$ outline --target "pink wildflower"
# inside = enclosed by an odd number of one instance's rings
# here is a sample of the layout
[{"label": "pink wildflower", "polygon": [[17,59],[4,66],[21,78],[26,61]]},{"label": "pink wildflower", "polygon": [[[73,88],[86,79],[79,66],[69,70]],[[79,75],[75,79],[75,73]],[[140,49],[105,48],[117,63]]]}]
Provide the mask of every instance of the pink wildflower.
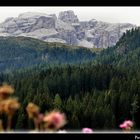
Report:
[{"label": "pink wildflower", "polygon": [[119,127],[123,129],[126,129],[127,128],[127,124],[123,123],[122,125],[121,123]]},{"label": "pink wildflower", "polygon": [[58,129],[62,127],[66,124],[66,119],[65,114],[58,111],[53,111],[49,113],[43,118],[45,119],[43,119],[46,124],[46,128],[53,129]]},{"label": "pink wildflower", "polygon": [[134,123],[132,121],[128,120],[127,119],[124,123],[128,125],[129,127],[133,127]]},{"label": "pink wildflower", "polygon": [[92,133],[94,131],[90,128],[83,128],[82,131],[84,133]]},{"label": "pink wildflower", "polygon": [[125,129],[131,129],[133,126],[134,125],[132,121],[131,120],[127,120],[125,121],[121,124],[119,126],[120,128]]}]

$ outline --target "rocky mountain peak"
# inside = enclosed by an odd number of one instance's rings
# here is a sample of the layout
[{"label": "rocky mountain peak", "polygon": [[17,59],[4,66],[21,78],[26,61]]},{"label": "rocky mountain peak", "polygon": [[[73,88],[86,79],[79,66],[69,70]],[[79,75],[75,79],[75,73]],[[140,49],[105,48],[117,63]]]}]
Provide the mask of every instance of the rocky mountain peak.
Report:
[{"label": "rocky mountain peak", "polygon": [[37,18],[42,16],[47,17],[51,17],[45,13],[31,12],[24,12],[26,13],[21,13],[18,17],[18,19],[22,19],[33,18]]},{"label": "rocky mountain peak", "polygon": [[88,21],[79,21],[79,20],[76,14],[71,10],[67,10],[69,11],[64,11],[60,12],[58,17],[54,14],[47,15],[46,13],[27,12],[21,14],[17,17],[7,18],[4,22],[0,24],[0,36],[23,36],[35,38],[49,42],[62,42],[70,45],[74,45],[86,47],[91,48],[93,47],[98,48],[106,48],[115,45],[116,43],[122,35],[127,30],[137,27],[135,25],[126,23],[109,23],[101,21],[97,21],[96,19],[92,19]]},{"label": "rocky mountain peak", "polygon": [[59,13],[58,19],[59,19],[65,22],[70,23],[75,23],[79,22],[79,20],[77,16],[77,14],[76,16],[72,10],[67,10],[69,11],[63,11]]}]

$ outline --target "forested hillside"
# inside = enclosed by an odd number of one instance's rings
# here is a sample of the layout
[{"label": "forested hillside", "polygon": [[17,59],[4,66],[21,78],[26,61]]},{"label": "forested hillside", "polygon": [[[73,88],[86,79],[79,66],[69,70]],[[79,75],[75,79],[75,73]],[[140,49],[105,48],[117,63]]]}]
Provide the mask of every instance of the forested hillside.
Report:
[{"label": "forested hillside", "polygon": [[90,50],[90,49],[74,46],[69,46],[64,44],[58,43],[46,43],[46,42],[31,38],[23,37],[0,37],[0,71],[6,71],[19,69],[23,68],[27,68],[33,66],[41,64],[50,64],[69,63],[69,64],[76,63],[80,63],[88,61],[93,59],[95,55],[94,51]]},{"label": "forested hillside", "polygon": [[140,65],[140,33],[140,29],[139,27],[131,30],[129,30],[125,33],[123,35],[114,47],[110,48],[104,50],[97,56],[96,63],[104,64],[108,65],[109,64],[113,65],[117,67],[118,66],[123,66],[131,68],[138,68]]},{"label": "forested hillside", "polygon": [[[66,127],[70,129],[79,129],[87,126],[96,129],[118,129],[119,124],[125,119],[133,119],[136,123],[136,128],[140,128],[140,124],[139,120],[140,110],[138,109],[134,114],[132,113],[135,108],[140,105],[139,102],[140,98],[139,94],[140,90],[140,70],[132,70],[117,68],[110,66],[104,66],[102,65],[94,66],[91,64],[86,65],[72,66],[69,65],[61,67],[57,66],[52,68],[48,68],[46,69],[42,68],[37,72],[29,70],[19,73],[15,72],[7,75],[0,75],[1,83],[5,81],[13,85],[16,90],[15,94],[19,99],[22,104],[22,106],[18,112],[15,116],[14,127],[17,129],[28,129],[27,115],[25,109],[28,103],[32,101],[41,107],[41,111],[50,110],[57,108],[65,112],[68,118],[69,122]],[[136,106],[132,106],[133,102],[138,102]]]}]

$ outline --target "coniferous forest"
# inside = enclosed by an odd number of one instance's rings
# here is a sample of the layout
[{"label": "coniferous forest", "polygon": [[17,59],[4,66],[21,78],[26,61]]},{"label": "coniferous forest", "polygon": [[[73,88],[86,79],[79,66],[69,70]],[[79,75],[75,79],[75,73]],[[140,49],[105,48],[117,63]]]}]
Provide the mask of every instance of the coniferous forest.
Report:
[{"label": "coniferous forest", "polygon": [[[26,130],[34,128],[34,123],[28,120],[28,115],[26,112],[26,107],[29,102],[33,102],[40,107],[40,112],[43,113],[47,110],[50,111],[54,109],[58,109],[66,114],[68,122],[64,127],[64,129],[80,129],[86,127],[92,128],[95,130],[120,130],[119,125],[125,120],[132,120],[134,123],[134,129],[139,131],[140,127],[140,51],[140,28],[135,28],[123,34],[123,35],[115,46],[102,50],[95,50],[82,48],[82,49],[71,49],[59,47],[45,47],[45,43],[39,42],[34,49],[35,45],[30,44],[28,48],[28,42],[24,43],[23,38],[18,40],[23,42],[21,43],[17,42],[17,37],[14,41],[10,39],[7,43],[12,51],[12,46],[10,43],[19,51],[19,54],[10,53],[14,55],[11,56],[7,53],[9,60],[5,61],[4,54],[1,63],[0,84],[7,83],[13,86],[15,90],[14,96],[16,96],[21,104],[20,109],[14,114],[11,127],[16,130]],[[34,54],[30,55],[27,53],[30,49],[34,50]],[[42,59],[42,54],[47,51],[47,62],[44,54]],[[5,42],[4,45],[0,45],[0,48],[4,51]],[[0,117],[5,120],[5,116],[1,115]],[[39,40],[32,40],[35,44]],[[19,63],[23,60],[25,60],[20,66]],[[24,50],[24,55],[22,52],[19,47]],[[43,47],[39,49],[40,43]],[[2,123],[6,126],[5,121]],[[19,59],[19,55],[23,56]],[[54,55],[56,59],[52,59]],[[66,60],[62,62],[62,64],[60,60]],[[14,65],[14,69],[12,69],[12,65]],[[22,47],[19,45],[24,44]],[[16,57],[18,59],[12,59]],[[27,61],[23,58],[25,57]],[[2,44],[1,40],[0,44]]]}]

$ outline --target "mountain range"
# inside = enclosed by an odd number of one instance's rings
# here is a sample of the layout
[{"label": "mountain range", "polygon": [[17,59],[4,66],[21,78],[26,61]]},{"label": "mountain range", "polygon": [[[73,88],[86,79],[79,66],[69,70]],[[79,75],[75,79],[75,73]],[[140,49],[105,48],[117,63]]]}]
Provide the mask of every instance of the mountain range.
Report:
[{"label": "mountain range", "polygon": [[20,14],[18,17],[11,17],[7,18],[4,22],[0,24],[0,36],[14,36],[16,37],[21,36],[30,37],[42,40],[48,42],[57,42],[66,44],[70,45],[81,46],[89,48],[106,48],[112,46],[114,46],[119,39],[127,29],[128,30],[136,27],[137,26],[129,23],[109,23],[101,21],[97,21],[96,19],[92,19],[88,21],[80,21],[77,15],[71,10],[67,10],[69,11],[63,11],[59,13],[58,17],[54,14],[48,15],[44,13],[34,13],[28,12]]}]

